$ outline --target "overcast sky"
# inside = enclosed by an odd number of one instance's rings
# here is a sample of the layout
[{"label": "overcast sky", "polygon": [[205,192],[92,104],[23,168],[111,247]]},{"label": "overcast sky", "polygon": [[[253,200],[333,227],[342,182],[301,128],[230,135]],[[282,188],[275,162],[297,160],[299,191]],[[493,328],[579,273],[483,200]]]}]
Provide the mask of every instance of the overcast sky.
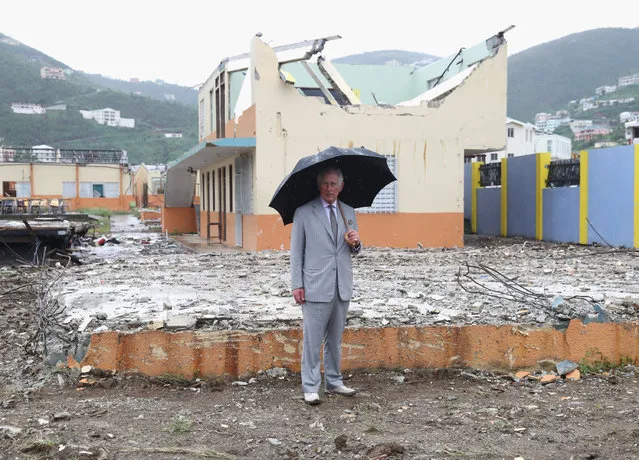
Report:
[{"label": "overcast sky", "polygon": [[506,1],[448,0],[435,2],[424,0],[363,1],[357,0],[288,1],[260,0],[210,1],[182,0],[178,1],[114,0],[99,2],[88,0],[3,0],[0,9],[0,32],[41,51],[77,70],[124,79],[135,77],[145,80],[162,79],[169,83],[194,86],[203,82],[224,57],[248,52],[251,37],[260,31],[264,40],[273,46],[333,35],[341,35],[343,39],[328,43],[324,55],[330,59],[349,54],[384,49],[419,51],[443,57],[456,52],[461,47],[468,47],[513,24],[515,28],[506,34],[510,54],[576,32],[603,27],[639,27],[639,19],[635,0],[611,0],[594,7],[581,0],[539,0],[531,2]]}]

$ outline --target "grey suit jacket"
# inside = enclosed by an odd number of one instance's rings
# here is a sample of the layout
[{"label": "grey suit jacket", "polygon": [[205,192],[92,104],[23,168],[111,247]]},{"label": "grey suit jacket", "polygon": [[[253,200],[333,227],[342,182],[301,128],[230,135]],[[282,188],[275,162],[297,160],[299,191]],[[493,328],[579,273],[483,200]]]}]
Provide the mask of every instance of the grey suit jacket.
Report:
[{"label": "grey suit jacket", "polygon": [[[351,255],[356,254],[361,250],[361,246],[356,250],[347,243],[344,238],[347,228],[337,208],[338,236],[336,246],[326,213],[319,197],[299,207],[294,214],[290,253],[291,265],[292,289],[305,288],[305,299],[312,302],[328,302],[332,300],[337,281],[341,300],[346,301],[351,300],[353,280]],[[358,230],[355,214],[352,207],[340,202],[347,221],[351,229]]]}]

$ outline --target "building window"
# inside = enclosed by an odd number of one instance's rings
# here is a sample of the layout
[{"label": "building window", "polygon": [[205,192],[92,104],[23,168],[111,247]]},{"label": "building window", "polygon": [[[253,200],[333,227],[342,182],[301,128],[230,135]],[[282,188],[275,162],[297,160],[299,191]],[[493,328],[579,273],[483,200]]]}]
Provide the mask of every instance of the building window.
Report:
[{"label": "building window", "polygon": [[120,195],[120,184],[116,182],[94,183],[88,182],[80,182],[80,198],[118,198]]},{"label": "building window", "polygon": [[215,79],[215,87],[214,91],[215,97],[215,104],[216,110],[215,114],[216,118],[216,138],[225,138],[225,124],[227,120],[226,114],[227,110],[226,103],[226,72],[221,72]]},{"label": "building window", "polygon": [[491,161],[498,161],[498,153],[491,153]]},{"label": "building window", "polygon": [[5,197],[16,197],[17,195],[16,186],[16,182],[10,181],[4,181],[2,184],[2,196]]},{"label": "building window", "polygon": [[229,212],[233,212],[234,207],[233,196],[233,166],[229,164]]},{"label": "building window", "polygon": [[204,199],[205,203],[205,210],[208,212],[212,210],[211,202],[210,197],[210,172],[206,172],[206,178],[204,182],[205,191],[205,195]]},{"label": "building window", "polygon": [[551,152],[552,150],[552,140],[547,140],[547,152]]},{"label": "building window", "polygon": [[[375,198],[372,204],[372,206],[363,208],[358,208],[358,213],[393,213],[397,212],[397,182],[396,180],[382,189]],[[397,178],[397,164],[396,157],[392,155],[387,155],[386,158],[389,168]]]},{"label": "building window", "polygon": [[514,154],[512,153],[508,153],[508,158],[513,158],[514,156]]},{"label": "building window", "polygon": [[93,197],[96,198],[102,198],[105,196],[104,193],[104,185],[102,184],[93,184],[92,187]]},{"label": "building window", "polygon": [[206,137],[205,136],[204,126],[205,120],[205,104],[204,100],[200,100],[199,115],[199,120],[200,138]]},{"label": "building window", "polygon": [[507,129],[507,137],[512,138],[514,137],[514,128],[510,127],[508,128]]},{"label": "building window", "polygon": [[65,181],[61,183],[63,187],[62,197],[65,198],[76,198],[76,183],[74,182],[69,181]]}]

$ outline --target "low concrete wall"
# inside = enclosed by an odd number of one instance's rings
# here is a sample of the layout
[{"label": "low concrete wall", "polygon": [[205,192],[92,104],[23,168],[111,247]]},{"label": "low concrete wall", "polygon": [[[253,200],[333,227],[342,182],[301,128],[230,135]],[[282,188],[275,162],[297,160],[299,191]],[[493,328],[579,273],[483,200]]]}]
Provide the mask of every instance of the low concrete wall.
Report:
[{"label": "low concrete wall", "polygon": [[195,208],[191,207],[181,207],[177,208],[173,207],[168,208],[163,206],[161,215],[162,231],[165,231],[179,233],[197,233],[197,224],[195,214]]},{"label": "low concrete wall", "polygon": [[[510,371],[516,369],[537,368],[539,360],[547,359],[579,361],[593,359],[605,359],[616,363],[622,358],[636,362],[639,352],[639,323],[592,323],[585,325],[574,319],[565,331],[549,328],[523,329],[516,325],[492,326],[488,325],[366,328],[345,330],[342,348],[342,370],[381,368],[387,369],[469,367],[481,369]],[[152,376],[171,374],[190,378],[194,376],[211,377],[227,376],[240,377],[273,367],[284,367],[293,372],[299,372],[302,343],[302,329],[287,329],[254,332],[238,331],[188,331],[180,332],[150,331],[134,333],[106,332],[93,334],[87,352],[80,363],[69,357],[70,366],[89,365],[105,370],[135,371]]]}]

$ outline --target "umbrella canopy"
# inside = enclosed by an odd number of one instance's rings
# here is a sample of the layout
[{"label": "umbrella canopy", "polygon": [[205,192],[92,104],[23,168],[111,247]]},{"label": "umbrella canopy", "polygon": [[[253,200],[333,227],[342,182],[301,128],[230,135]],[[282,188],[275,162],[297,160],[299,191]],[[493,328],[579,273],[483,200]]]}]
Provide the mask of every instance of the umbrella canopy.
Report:
[{"label": "umbrella canopy", "polygon": [[276,191],[269,205],[278,211],[285,225],[291,223],[296,209],[319,195],[317,183],[317,174],[328,166],[338,167],[343,173],[345,185],[339,196],[339,200],[355,208],[371,206],[374,199],[381,189],[397,179],[389,169],[385,156],[364,148],[346,148],[330,147],[315,154],[300,159],[294,168],[285,178]]}]

